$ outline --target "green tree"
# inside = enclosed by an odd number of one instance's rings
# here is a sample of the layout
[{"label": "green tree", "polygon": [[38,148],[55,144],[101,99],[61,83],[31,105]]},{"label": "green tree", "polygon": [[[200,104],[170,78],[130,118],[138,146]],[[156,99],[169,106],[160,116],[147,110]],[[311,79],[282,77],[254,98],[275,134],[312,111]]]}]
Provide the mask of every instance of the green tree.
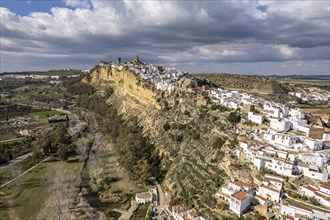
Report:
[{"label": "green tree", "polygon": [[164,131],[168,131],[171,127],[167,121],[163,126]]},{"label": "green tree", "polygon": [[233,112],[232,112],[228,115],[227,120],[233,124],[236,124],[240,122],[241,121],[241,117],[239,112],[237,111]]}]

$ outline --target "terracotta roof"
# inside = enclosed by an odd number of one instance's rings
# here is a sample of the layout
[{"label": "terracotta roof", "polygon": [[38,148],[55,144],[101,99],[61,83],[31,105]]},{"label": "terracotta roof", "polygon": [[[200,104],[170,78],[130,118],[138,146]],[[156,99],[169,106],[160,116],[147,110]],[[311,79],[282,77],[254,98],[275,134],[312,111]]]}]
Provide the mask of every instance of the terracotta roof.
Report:
[{"label": "terracotta roof", "polygon": [[258,187],[258,185],[254,183],[249,183],[251,184],[238,180],[234,181],[232,183],[238,186],[243,187],[247,187],[251,186],[254,187]]},{"label": "terracotta roof", "polygon": [[193,210],[190,212],[189,211],[189,215],[193,217],[197,217],[198,216],[196,212]]},{"label": "terracotta roof", "polygon": [[240,187],[244,186],[248,187],[249,185],[249,184],[239,180],[237,180],[233,182],[232,183],[238,186],[242,186]]},{"label": "terracotta roof", "polygon": [[184,218],[184,220],[191,220],[191,218],[187,216],[186,216],[182,218]]},{"label": "terracotta roof", "polygon": [[323,194],[319,192],[315,192],[315,196],[316,195],[325,199],[328,200],[330,199],[330,197]]},{"label": "terracotta roof", "polygon": [[283,206],[284,205],[286,205],[295,207],[303,209],[310,211],[316,210],[324,212],[325,210],[324,208],[316,207],[318,206],[309,205],[305,203],[298,202],[298,201],[287,198],[282,201]]},{"label": "terracotta roof", "polygon": [[235,193],[232,195],[232,196],[237,199],[241,201],[246,199],[248,197],[248,193],[244,191],[239,191]]},{"label": "terracotta roof", "polygon": [[317,190],[318,189],[312,186],[308,185],[306,186],[302,186],[305,188],[313,192],[316,192]]},{"label": "terracotta roof", "polygon": [[186,211],[186,210],[182,208],[183,209],[181,209],[176,212],[180,214],[181,213],[185,213]]},{"label": "terracotta roof", "polygon": [[267,198],[265,198],[259,195],[254,196],[264,201],[267,201]]}]

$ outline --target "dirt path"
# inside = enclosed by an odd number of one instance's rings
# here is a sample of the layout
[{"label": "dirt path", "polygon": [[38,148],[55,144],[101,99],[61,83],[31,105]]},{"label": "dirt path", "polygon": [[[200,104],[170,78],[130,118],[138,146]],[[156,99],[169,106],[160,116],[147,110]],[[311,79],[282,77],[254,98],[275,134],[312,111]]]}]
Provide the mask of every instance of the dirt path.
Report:
[{"label": "dirt path", "polygon": [[6,140],[0,141],[0,143],[3,143],[15,141],[19,141],[24,139],[24,137],[22,138],[17,138]]}]

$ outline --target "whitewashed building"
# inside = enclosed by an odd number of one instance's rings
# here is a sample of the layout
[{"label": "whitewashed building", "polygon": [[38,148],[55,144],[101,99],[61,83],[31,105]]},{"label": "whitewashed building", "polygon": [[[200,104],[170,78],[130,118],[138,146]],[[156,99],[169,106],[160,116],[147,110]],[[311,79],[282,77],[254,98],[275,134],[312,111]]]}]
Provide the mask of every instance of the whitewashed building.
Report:
[{"label": "whitewashed building", "polygon": [[302,173],[304,176],[309,178],[317,180],[322,182],[326,182],[328,179],[328,173],[324,171],[321,171],[317,165],[308,164],[300,162],[298,162],[297,167]]},{"label": "whitewashed building", "polygon": [[258,124],[262,124],[264,120],[264,116],[262,115],[252,113],[254,112],[249,112],[248,115],[248,120],[249,120],[254,123]]},{"label": "whitewashed building", "polygon": [[286,134],[277,133],[276,135],[275,133],[274,142],[273,140],[274,144],[284,145],[283,146],[292,148],[294,144],[296,144],[299,140],[299,138],[298,137],[294,135]]},{"label": "whitewashed building", "polygon": [[265,185],[263,184],[259,186],[257,193],[257,195],[259,195],[265,198],[266,198],[271,201],[278,202],[281,200],[281,196],[282,194],[281,190],[274,188],[271,184]]},{"label": "whitewashed building", "polygon": [[239,191],[231,195],[230,200],[230,205],[229,209],[235,213],[236,215],[240,216],[245,212],[247,211],[251,204],[252,198],[253,200],[253,195],[249,193],[242,190],[243,191]]},{"label": "whitewashed building", "polygon": [[323,145],[323,142],[321,141],[310,138],[306,138],[304,141],[305,144],[312,150],[321,150]]},{"label": "whitewashed building", "polygon": [[314,206],[306,204],[306,203],[299,202],[295,200],[290,199],[286,199],[282,201],[281,206],[281,214],[287,216],[287,217],[291,217],[295,219],[316,219],[327,220],[330,218],[330,214],[329,210]]},{"label": "whitewashed building", "polygon": [[135,197],[135,201],[139,204],[144,204],[153,202],[152,201],[152,199],[153,197],[151,192],[143,192],[141,193],[137,193]]},{"label": "whitewashed building", "polygon": [[270,118],[269,121],[270,119],[270,128],[279,132],[288,132],[291,128],[291,122],[286,120],[274,118]]}]

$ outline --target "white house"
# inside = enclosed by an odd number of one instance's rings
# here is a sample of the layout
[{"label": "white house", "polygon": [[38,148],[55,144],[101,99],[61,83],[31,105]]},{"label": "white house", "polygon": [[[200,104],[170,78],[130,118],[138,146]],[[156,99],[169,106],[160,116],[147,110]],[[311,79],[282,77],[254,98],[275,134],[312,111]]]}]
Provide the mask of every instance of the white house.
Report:
[{"label": "white house", "polygon": [[269,201],[268,199],[259,195],[255,195],[254,198],[258,201],[260,205],[264,205],[265,204]]},{"label": "white house", "polygon": [[323,137],[322,140],[328,141],[329,139],[330,141],[330,133],[328,130],[323,133]]},{"label": "white house", "polygon": [[239,216],[245,212],[250,207],[252,199],[253,199],[253,195],[249,193],[242,190],[243,191],[239,191],[231,195],[230,200],[230,205],[229,209]]},{"label": "white house", "polygon": [[269,133],[264,133],[263,135],[263,139],[269,142],[273,142],[275,139],[275,134]]},{"label": "white house", "polygon": [[265,159],[267,158],[256,156],[258,157],[253,158],[253,162],[252,160],[253,163],[256,167],[258,171],[259,171],[265,168],[266,160],[268,161],[266,162],[271,162],[271,160],[269,159]]},{"label": "white house", "polygon": [[270,118],[270,128],[279,132],[286,132],[290,130],[291,128],[291,123],[292,122],[281,119]]},{"label": "white house", "polygon": [[254,183],[247,183],[239,180],[235,180],[228,183],[229,184],[224,184],[221,188],[215,195],[221,198],[228,202],[230,202],[230,198],[232,194],[234,194],[239,191],[243,191],[250,192],[252,193],[256,191],[258,185]]},{"label": "white house", "polygon": [[301,186],[298,191],[300,195],[305,195],[308,197],[313,197],[321,204],[325,206],[330,208],[330,194],[326,193],[329,191],[327,190],[323,191],[324,187],[322,186],[318,187],[318,188],[311,185],[303,185],[305,186]]},{"label": "white house", "polygon": [[255,189],[257,186],[256,184],[252,183],[251,184],[238,180],[234,180],[236,181],[232,181],[227,184],[223,185],[221,189],[222,192],[228,195],[231,195],[237,192],[242,190],[246,191],[250,191]]},{"label": "white house", "polygon": [[192,209],[188,210],[184,209],[181,205],[175,205],[173,206],[172,207],[172,214],[175,220],[206,220],[202,217],[197,215],[197,213],[195,209]]},{"label": "white house", "polygon": [[279,134],[275,134],[274,140],[274,144],[277,144],[282,145],[286,147],[290,147],[292,148],[294,144],[296,144],[299,140],[300,139],[296,136],[295,135],[283,134],[277,133]]},{"label": "white house", "polygon": [[135,197],[135,201],[139,204],[144,204],[153,202],[152,201],[152,199],[153,197],[151,192],[143,192],[141,193],[137,193]]},{"label": "white house", "polygon": [[281,206],[281,214],[282,214],[288,217],[292,217],[295,219],[302,219],[300,218],[307,219],[315,219],[328,220],[330,217],[330,213],[328,210],[318,207],[299,202],[295,200],[290,199],[286,199],[282,201]]},{"label": "white house", "polygon": [[238,109],[240,107],[239,103],[234,101],[231,101],[229,102],[227,107],[234,109]]},{"label": "white house", "polygon": [[264,116],[262,115],[254,114],[253,112],[249,112],[248,115],[248,120],[252,121],[254,123],[258,124],[262,124],[264,120]]},{"label": "white house", "polygon": [[266,186],[267,184],[272,186],[272,187],[276,189],[281,190],[283,189],[283,179],[284,181],[283,177],[275,175],[269,174],[265,174],[265,178],[264,183]]},{"label": "white house", "polygon": [[293,162],[286,161],[285,159],[279,158],[274,158],[269,161],[265,161],[265,167],[272,170],[273,171],[280,175],[287,176],[291,177],[294,171],[295,171],[294,169]]},{"label": "white house", "polygon": [[304,185],[300,187],[299,186],[298,192],[299,194],[304,195],[308,197],[314,197],[316,191],[318,191],[318,188],[315,187],[311,185]]},{"label": "white house", "polygon": [[300,110],[302,109],[297,108],[293,108],[295,109],[290,109],[289,114],[290,116],[294,118],[299,120],[300,119],[304,119],[306,115],[303,111]]},{"label": "white house", "polygon": [[287,114],[283,114],[283,113],[279,107],[271,105],[272,104],[265,104],[263,107],[264,110],[271,112],[272,113],[268,114],[269,116],[277,118],[281,117],[285,117],[286,115]]},{"label": "white house", "polygon": [[280,201],[281,197],[281,190],[274,188],[270,185],[272,184],[266,185],[263,184],[259,186],[258,190],[257,195],[259,195],[265,198],[266,198],[271,201],[278,202]]},{"label": "white house", "polygon": [[304,141],[305,144],[312,150],[321,150],[323,145],[322,141],[317,140],[309,138],[306,138]]},{"label": "white house", "polygon": [[308,164],[300,162],[299,161],[296,167],[301,171],[304,176],[309,178],[324,182],[326,182],[328,179],[328,175],[330,175],[326,172],[322,172],[320,171],[318,166],[316,165]]},{"label": "white house", "polygon": [[320,167],[321,167],[327,162],[327,158],[323,158],[323,157],[316,153],[310,154],[312,153],[301,153],[300,155],[299,153],[299,158],[303,163],[310,164],[314,164]]},{"label": "white house", "polygon": [[242,148],[244,153],[246,153],[244,152],[248,149],[249,145],[248,144],[243,142],[239,142],[239,146]]}]

